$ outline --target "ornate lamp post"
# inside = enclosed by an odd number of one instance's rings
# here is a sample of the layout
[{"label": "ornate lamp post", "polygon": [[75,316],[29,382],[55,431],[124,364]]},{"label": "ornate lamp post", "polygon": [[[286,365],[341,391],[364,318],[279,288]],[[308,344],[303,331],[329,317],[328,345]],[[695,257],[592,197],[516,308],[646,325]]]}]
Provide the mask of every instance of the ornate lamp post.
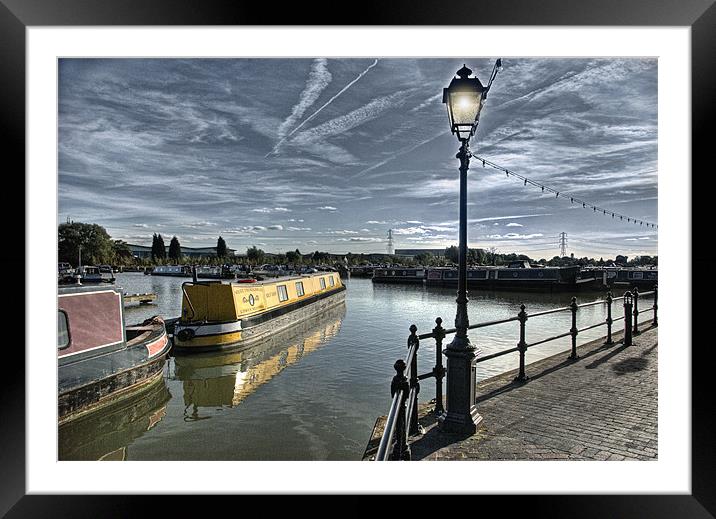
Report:
[{"label": "ornate lamp post", "polygon": [[501,68],[501,60],[497,59],[488,84],[484,87],[477,77],[470,78],[472,71],[465,66],[457,71],[457,75],[443,92],[443,103],[446,103],[451,130],[461,144],[459,151],[456,156],[460,161],[459,250],[459,271],[458,275],[457,308],[455,322],[456,334],[453,340],[444,351],[447,361],[446,413],[440,417],[441,429],[451,432],[474,433],[482,419],[475,406],[476,360],[479,351],[470,341],[467,335],[469,324],[467,308],[467,174],[470,159],[469,140],[474,134],[478,124],[480,112],[496,74]]}]

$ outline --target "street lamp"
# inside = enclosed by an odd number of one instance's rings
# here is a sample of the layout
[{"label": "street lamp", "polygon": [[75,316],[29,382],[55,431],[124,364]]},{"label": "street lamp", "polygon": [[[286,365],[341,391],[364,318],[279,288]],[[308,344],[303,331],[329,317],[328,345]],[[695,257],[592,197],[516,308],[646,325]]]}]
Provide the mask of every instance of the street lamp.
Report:
[{"label": "street lamp", "polygon": [[493,68],[488,85],[484,87],[477,77],[470,78],[472,71],[465,66],[460,69],[447,88],[443,89],[443,101],[447,106],[451,131],[462,144],[456,156],[460,161],[459,258],[457,309],[455,321],[456,334],[453,340],[444,350],[447,360],[446,413],[440,417],[441,429],[450,432],[474,433],[482,419],[475,406],[476,360],[479,350],[471,344],[467,334],[469,324],[467,308],[467,174],[470,159],[469,140],[474,134],[477,127],[481,110],[495,76],[501,68],[501,60],[498,58]]}]

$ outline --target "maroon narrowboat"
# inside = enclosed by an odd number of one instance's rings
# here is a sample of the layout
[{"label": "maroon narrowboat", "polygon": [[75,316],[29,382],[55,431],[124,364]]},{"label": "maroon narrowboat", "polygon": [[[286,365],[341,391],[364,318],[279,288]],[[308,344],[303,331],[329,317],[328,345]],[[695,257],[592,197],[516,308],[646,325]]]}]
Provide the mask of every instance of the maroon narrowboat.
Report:
[{"label": "maroon narrowboat", "polygon": [[134,326],[125,326],[123,307],[123,294],[120,288],[112,286],[83,286],[58,287],[58,419],[60,424],[150,387],[161,380],[165,359],[171,346],[162,318],[154,317]]}]

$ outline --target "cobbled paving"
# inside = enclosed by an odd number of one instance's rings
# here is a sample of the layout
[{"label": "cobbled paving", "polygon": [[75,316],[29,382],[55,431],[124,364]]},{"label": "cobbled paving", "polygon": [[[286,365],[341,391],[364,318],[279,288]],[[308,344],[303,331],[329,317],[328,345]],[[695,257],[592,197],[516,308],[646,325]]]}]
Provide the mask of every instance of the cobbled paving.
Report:
[{"label": "cobbled paving", "polygon": [[602,339],[578,347],[578,360],[569,360],[567,352],[528,365],[525,372],[532,378],[526,383],[514,383],[515,371],[494,377],[477,385],[477,407],[484,420],[476,434],[467,437],[439,431],[429,405],[421,406],[421,421],[426,433],[411,439],[412,460],[657,460],[657,400],[658,328],[644,323],[642,333],[634,337],[632,346],[623,346],[620,335],[615,335],[613,345],[604,345]]}]

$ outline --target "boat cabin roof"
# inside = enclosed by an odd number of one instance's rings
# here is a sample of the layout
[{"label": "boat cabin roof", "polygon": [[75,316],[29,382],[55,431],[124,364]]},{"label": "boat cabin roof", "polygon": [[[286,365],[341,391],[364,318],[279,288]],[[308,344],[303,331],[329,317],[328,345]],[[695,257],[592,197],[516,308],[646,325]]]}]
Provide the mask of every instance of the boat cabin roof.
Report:
[{"label": "boat cabin roof", "polygon": [[[317,273],[298,275],[291,275],[268,278],[263,280],[250,283],[244,283],[232,281],[229,284],[241,286],[267,285],[272,284],[293,281],[299,281],[305,279],[309,279],[313,277],[320,277],[325,275],[338,274],[335,272],[319,272]],[[214,282],[222,282],[218,280]]]}]

